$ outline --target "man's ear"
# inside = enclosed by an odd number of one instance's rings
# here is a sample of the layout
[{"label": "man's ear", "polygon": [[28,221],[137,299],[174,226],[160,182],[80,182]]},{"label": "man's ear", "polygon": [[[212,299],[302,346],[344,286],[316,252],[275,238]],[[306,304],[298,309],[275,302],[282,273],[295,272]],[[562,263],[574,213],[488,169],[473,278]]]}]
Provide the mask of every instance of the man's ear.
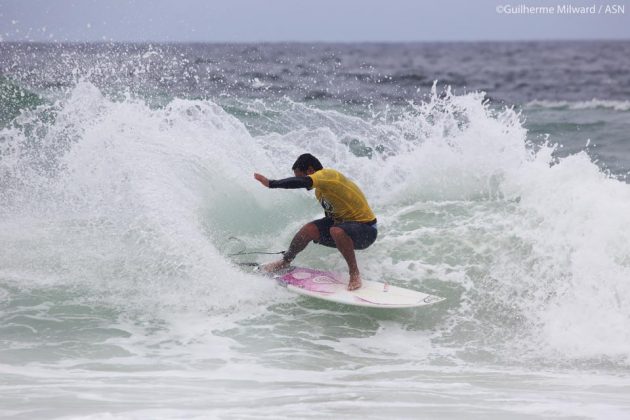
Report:
[{"label": "man's ear", "polygon": [[315,171],[312,167],[309,166],[306,172],[307,175],[310,175],[316,172]]}]

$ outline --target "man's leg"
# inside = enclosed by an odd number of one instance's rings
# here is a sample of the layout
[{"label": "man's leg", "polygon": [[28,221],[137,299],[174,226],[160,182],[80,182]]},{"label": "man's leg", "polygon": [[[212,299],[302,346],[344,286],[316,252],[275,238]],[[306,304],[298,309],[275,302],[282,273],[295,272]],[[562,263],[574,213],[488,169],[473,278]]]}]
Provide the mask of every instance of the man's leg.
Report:
[{"label": "man's leg", "polygon": [[284,254],[283,259],[262,266],[263,270],[269,272],[273,272],[288,267],[298,253],[305,249],[309,242],[319,240],[320,236],[318,227],[312,222],[310,222],[303,226],[296,234],[292,240],[288,250]]},{"label": "man's leg", "polygon": [[339,227],[330,227],[330,233],[336,244],[338,249],[341,253],[346,261],[349,269],[350,279],[348,286],[348,290],[352,291],[361,287],[361,280],[354,250],[354,243],[351,237],[347,235],[343,229]]}]

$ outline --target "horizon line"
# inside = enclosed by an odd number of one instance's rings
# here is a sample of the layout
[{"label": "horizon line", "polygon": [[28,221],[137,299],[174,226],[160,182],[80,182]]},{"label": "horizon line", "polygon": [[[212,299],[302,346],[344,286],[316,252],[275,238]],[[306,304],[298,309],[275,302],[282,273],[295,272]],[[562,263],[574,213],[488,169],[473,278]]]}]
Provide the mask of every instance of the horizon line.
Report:
[{"label": "horizon line", "polygon": [[452,40],[368,40],[342,41],[320,40],[292,40],[238,41],[216,40],[87,40],[83,41],[71,40],[65,40],[61,41],[57,40],[4,40],[0,39],[0,44],[123,44],[171,44],[175,45],[180,44],[230,44],[237,45],[241,44],[245,45],[258,44],[410,44],[433,43],[513,43],[552,42],[619,42],[630,41],[630,38],[548,38],[514,39],[515,40],[503,39],[499,40],[493,39],[484,39],[472,40],[468,39]]}]

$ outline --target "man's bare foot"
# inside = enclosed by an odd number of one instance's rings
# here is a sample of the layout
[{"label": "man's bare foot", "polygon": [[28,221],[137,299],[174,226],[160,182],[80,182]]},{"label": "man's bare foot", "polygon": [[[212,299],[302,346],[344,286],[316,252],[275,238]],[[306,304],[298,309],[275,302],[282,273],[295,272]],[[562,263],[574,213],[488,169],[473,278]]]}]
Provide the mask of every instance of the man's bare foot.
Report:
[{"label": "man's bare foot", "polygon": [[350,291],[356,290],[360,288],[362,284],[361,281],[360,274],[358,273],[351,273],[350,275],[350,279],[347,290]]},{"label": "man's bare foot", "polygon": [[263,272],[271,273],[274,272],[287,268],[290,266],[290,262],[288,262],[283,259],[280,260],[265,264],[260,267]]}]

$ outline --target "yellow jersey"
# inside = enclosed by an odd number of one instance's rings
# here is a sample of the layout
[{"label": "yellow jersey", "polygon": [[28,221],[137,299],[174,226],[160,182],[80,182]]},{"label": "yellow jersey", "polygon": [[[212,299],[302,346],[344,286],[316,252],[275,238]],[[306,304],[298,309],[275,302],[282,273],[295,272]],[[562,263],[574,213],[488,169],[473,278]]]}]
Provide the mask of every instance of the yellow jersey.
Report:
[{"label": "yellow jersey", "polygon": [[368,222],[372,221],[376,218],[369,205],[363,193],[356,184],[334,169],[324,168],[308,176],[312,179],[316,197],[321,204],[325,211],[327,216],[332,217],[336,223],[349,221],[362,222]]}]

